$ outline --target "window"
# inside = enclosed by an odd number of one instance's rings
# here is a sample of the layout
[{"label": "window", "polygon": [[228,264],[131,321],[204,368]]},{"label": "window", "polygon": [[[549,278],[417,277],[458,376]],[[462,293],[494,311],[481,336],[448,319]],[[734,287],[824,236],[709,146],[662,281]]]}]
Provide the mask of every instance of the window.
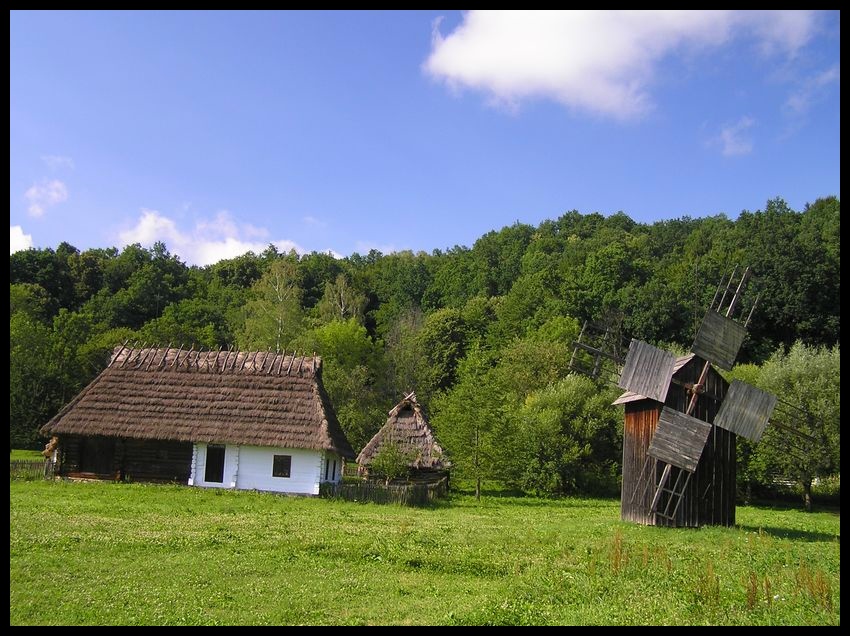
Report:
[{"label": "window", "polygon": [[212,483],[222,483],[224,474],[225,453],[226,449],[224,445],[211,445],[207,446],[206,456],[205,481]]},{"label": "window", "polygon": [[291,469],[291,456],[285,455],[274,455],[272,476],[275,477],[289,478]]},{"label": "window", "polygon": [[334,460],[333,463],[333,468],[331,472],[331,476],[332,480],[335,480],[336,478],[336,460]]}]

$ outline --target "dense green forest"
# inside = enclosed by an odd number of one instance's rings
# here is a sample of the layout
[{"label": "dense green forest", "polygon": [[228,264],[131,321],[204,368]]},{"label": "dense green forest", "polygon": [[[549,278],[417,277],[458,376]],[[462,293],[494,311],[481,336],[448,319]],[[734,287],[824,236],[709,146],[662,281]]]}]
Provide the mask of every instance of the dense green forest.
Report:
[{"label": "dense green forest", "polygon": [[584,320],[617,315],[627,335],[686,350],[721,277],[737,264],[750,265],[755,275],[749,291],[761,296],[739,359],[738,376],[782,392],[818,415],[808,425],[818,443],[805,466],[786,464],[777,444],[741,449],[741,483],[762,484],[781,471],[801,481],[840,472],[839,405],[840,371],[840,201],[830,196],[795,212],[782,199],[769,200],[764,210],[742,212],[734,222],[723,215],[639,224],[622,212],[608,217],[572,211],[536,227],[520,223],[481,236],[471,248],[456,246],[444,251],[354,254],[340,260],[324,253],[282,254],[273,247],[201,268],[186,266],[162,244],[81,251],[64,242],[55,249],[31,249],[10,255],[10,445],[17,448],[40,446],[37,429],[103,369],[114,346],[126,340],[210,348],[272,349],[321,354],[324,360],[323,380],[352,445],[359,450],[385,421],[387,410],[409,389],[415,389],[461,476],[497,480],[530,493],[616,493],[621,449],[621,411],[609,405],[617,390],[568,373],[570,346]]}]

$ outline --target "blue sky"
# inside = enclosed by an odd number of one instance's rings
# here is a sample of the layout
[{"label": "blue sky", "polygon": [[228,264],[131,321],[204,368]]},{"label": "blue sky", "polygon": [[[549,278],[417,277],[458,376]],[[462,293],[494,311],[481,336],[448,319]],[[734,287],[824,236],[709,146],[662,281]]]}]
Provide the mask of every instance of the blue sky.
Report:
[{"label": "blue sky", "polygon": [[80,249],[162,241],[189,263],[205,264],[269,244],[306,251],[426,250],[472,244],[482,233],[519,221],[535,224],[570,210],[611,214],[621,210],[640,222],[760,209],[770,197],[782,196],[796,210],[822,196],[840,195],[840,16],[838,12],[583,12],[545,13],[428,12],[120,13],[12,12],[10,16],[10,252],[30,246],[55,247],[64,239]]}]

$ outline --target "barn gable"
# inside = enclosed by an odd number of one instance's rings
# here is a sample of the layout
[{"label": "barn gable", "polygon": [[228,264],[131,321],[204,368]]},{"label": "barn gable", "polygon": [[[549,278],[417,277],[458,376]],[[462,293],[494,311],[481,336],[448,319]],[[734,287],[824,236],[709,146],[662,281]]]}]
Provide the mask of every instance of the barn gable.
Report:
[{"label": "barn gable", "polygon": [[415,394],[411,393],[395,406],[389,413],[385,424],[366,445],[357,457],[357,463],[362,467],[367,467],[386,443],[397,443],[401,450],[410,454],[413,458],[410,465],[414,470],[439,471],[449,468],[449,464],[442,448],[437,441],[420,404],[417,402]]}]

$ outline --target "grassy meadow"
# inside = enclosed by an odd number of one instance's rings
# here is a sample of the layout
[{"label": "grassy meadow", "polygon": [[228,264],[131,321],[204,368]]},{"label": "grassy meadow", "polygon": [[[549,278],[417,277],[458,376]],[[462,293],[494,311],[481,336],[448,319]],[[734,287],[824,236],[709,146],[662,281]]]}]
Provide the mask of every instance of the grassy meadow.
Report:
[{"label": "grassy meadow", "polygon": [[162,485],[10,481],[10,624],[733,624],[737,625],[840,624],[840,514],[739,506],[738,527],[668,530],[621,523],[618,500],[487,497],[478,503],[470,496],[457,494],[434,508],[419,509]]},{"label": "grassy meadow", "polygon": [[10,456],[10,461],[43,461],[44,457],[39,450],[22,450],[16,449],[11,451]]}]

